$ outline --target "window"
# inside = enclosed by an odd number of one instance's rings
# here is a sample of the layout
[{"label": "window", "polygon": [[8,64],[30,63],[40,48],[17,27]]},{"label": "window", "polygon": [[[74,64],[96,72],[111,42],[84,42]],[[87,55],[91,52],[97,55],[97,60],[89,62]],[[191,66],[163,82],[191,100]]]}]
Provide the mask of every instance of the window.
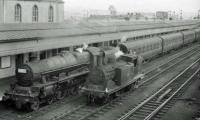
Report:
[{"label": "window", "polygon": [[40,54],[40,60],[46,59],[47,57],[47,52],[45,51],[41,51]]},{"label": "window", "polygon": [[53,7],[51,6],[49,7],[48,16],[48,22],[53,22],[54,20],[54,16]]},{"label": "window", "polygon": [[146,47],[144,45],[142,51],[143,52],[145,52],[146,51]]},{"label": "window", "polygon": [[34,22],[38,22],[38,8],[35,4],[32,9],[32,21]]},{"label": "window", "polygon": [[58,49],[53,49],[52,52],[52,56],[56,56],[58,53]]},{"label": "window", "polygon": [[19,4],[15,5],[15,22],[21,22],[22,20],[22,13],[21,6],[22,5]]},{"label": "window", "polygon": [[0,68],[7,68],[11,66],[11,57],[9,56],[3,56],[5,57],[0,57]]}]

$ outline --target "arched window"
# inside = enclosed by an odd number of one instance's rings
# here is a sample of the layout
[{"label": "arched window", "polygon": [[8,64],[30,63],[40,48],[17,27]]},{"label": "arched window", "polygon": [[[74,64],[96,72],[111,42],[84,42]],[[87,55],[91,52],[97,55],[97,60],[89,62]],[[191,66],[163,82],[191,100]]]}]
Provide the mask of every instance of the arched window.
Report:
[{"label": "arched window", "polygon": [[21,5],[20,4],[16,4],[15,7],[15,22],[21,22],[22,20],[22,12]]},{"label": "arched window", "polygon": [[38,8],[35,4],[32,9],[32,21],[34,22],[38,22]]},{"label": "arched window", "polygon": [[51,6],[49,7],[48,16],[48,22],[53,22],[54,20],[54,16],[53,7]]}]

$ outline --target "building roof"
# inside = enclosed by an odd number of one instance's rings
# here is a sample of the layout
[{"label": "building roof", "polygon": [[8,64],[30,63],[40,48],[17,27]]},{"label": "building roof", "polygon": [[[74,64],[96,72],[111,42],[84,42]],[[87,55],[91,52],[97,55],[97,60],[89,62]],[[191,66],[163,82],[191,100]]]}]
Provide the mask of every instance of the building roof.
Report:
[{"label": "building roof", "polygon": [[185,26],[194,25],[198,23],[200,21],[187,21],[179,22],[181,21],[177,22],[169,22],[171,23],[164,22],[166,23],[160,22],[111,22],[107,22],[95,23],[97,22],[90,23],[86,22],[74,25],[73,24],[59,23],[38,23],[32,24],[28,23],[16,24],[0,24],[0,42],[17,41],[36,38],[39,39],[44,39],[54,37],[52,38],[59,37],[67,37],[78,36],[93,35],[97,34],[99,35],[104,34],[115,33],[133,31],[148,29],[175,27],[180,26]]},{"label": "building roof", "polygon": [[23,0],[26,1],[37,1],[42,2],[40,1],[47,2],[63,2],[63,0]]},{"label": "building roof", "polygon": [[80,45],[84,43],[92,43],[108,41],[113,40],[118,40],[124,37],[128,38],[130,37],[134,37],[152,34],[160,33],[164,31],[168,31],[169,32],[173,30],[177,30],[190,29],[198,26],[199,21],[192,21],[160,22],[132,22],[127,22],[82,22],[78,24],[54,23],[35,23],[29,24],[31,23],[11,24],[0,24],[0,56],[10,55],[45,50],[65,47],[72,46]]}]

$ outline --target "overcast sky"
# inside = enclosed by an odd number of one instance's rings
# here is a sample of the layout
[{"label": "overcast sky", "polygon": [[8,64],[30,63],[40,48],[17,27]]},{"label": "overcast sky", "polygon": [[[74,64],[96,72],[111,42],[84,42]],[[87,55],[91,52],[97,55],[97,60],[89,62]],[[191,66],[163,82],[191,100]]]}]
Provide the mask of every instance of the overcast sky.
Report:
[{"label": "overcast sky", "polygon": [[182,8],[183,12],[197,12],[198,9],[200,9],[200,0],[64,0],[65,2],[65,10],[69,11],[70,10],[96,9],[99,10],[107,10],[109,6],[110,5],[114,5],[118,12],[119,11],[131,11],[148,12],[154,12],[159,10],[174,11],[180,11]]}]

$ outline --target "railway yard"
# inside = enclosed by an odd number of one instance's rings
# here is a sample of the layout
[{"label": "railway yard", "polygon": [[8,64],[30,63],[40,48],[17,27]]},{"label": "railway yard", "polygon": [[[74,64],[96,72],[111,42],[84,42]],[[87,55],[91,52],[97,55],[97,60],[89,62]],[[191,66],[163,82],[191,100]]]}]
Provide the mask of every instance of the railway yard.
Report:
[{"label": "railway yard", "polygon": [[11,24],[0,24],[0,120],[199,120],[200,118],[200,20],[195,20],[143,21],[131,21],[116,20],[107,22],[101,21],[84,21],[71,25],[68,23],[45,23],[31,24],[25,23],[13,25]]},{"label": "railway yard", "polygon": [[0,119],[3,120],[107,120],[109,117],[109,120],[138,120],[143,119],[147,120],[152,119],[167,120],[171,119],[178,120],[192,120],[198,117],[199,101],[199,88],[200,84],[199,77],[199,71],[200,51],[199,44],[195,43],[181,48],[182,49],[174,50],[167,54],[144,63],[143,70],[145,77],[139,84],[137,89],[133,88],[128,92],[119,94],[118,97],[105,104],[100,106],[96,105],[90,105],[86,104],[86,99],[81,93],[76,95],[72,95],[61,100],[55,102],[50,105],[46,105],[42,106],[39,110],[31,112],[26,112],[22,110],[17,110],[12,107],[5,106],[1,102],[0,113]]},{"label": "railway yard", "polygon": [[176,1],[164,0],[160,1],[146,0],[135,1],[131,0],[102,0],[100,1],[88,0],[83,1],[79,0],[0,0],[0,120],[200,120],[200,13],[198,0],[188,0]]}]

